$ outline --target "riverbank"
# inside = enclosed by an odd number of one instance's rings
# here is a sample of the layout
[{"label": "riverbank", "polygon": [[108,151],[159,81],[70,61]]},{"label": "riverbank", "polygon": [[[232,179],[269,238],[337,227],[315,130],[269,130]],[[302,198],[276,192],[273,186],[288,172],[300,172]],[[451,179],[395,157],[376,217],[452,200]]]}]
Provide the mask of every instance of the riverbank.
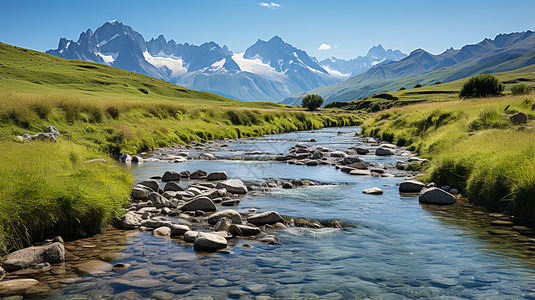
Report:
[{"label": "riverbank", "polygon": [[[535,134],[534,124],[535,113],[532,109],[535,98],[531,96],[511,96],[413,105],[378,113],[362,125],[363,133],[404,146],[431,160],[427,175],[423,177],[426,181],[432,181],[440,185],[449,185],[458,189],[476,203],[498,210],[510,212],[517,216],[534,218],[535,214]],[[527,118],[518,122],[515,118],[524,119],[518,112],[523,112]]]}]

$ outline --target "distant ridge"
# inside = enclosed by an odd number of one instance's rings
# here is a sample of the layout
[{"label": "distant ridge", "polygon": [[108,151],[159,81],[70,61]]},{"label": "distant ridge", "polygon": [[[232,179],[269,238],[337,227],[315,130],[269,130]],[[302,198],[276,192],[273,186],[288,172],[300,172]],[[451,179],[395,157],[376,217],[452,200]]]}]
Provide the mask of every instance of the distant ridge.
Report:
[{"label": "distant ridge", "polygon": [[109,65],[126,70],[140,73],[194,89],[216,93],[231,98],[249,101],[278,101],[294,94],[320,87],[333,85],[341,82],[351,76],[362,72],[381,62],[406,56],[397,50],[384,50],[380,45],[371,49],[367,56],[348,61],[338,60],[336,64],[327,62],[322,64],[302,50],[298,49],[287,43],[278,35],[267,41],[258,40],[243,53],[234,53],[225,46],[221,46],[212,41],[201,45],[179,44],[172,40],[168,40],[162,35],[147,41],[138,33],[130,27],[116,20],[105,23],[93,32],[89,29],[81,34],[77,42],[61,38],[57,48],[46,53],[65,58],[90,61]]},{"label": "distant ridge", "polygon": [[323,96],[327,103],[338,101],[346,101],[357,100],[377,93],[397,90],[402,87],[412,87],[416,84],[429,85],[438,82],[448,82],[478,74],[508,71],[530,65],[535,63],[535,32],[531,31],[517,33],[499,34],[492,40],[487,38],[479,43],[465,46],[458,50],[451,48],[438,55],[431,54],[422,49],[415,50],[406,57],[398,61],[385,63],[377,65],[365,72],[337,85],[317,88],[306,92],[297,94],[281,102],[287,104],[298,104],[303,96],[307,94],[318,94]]}]

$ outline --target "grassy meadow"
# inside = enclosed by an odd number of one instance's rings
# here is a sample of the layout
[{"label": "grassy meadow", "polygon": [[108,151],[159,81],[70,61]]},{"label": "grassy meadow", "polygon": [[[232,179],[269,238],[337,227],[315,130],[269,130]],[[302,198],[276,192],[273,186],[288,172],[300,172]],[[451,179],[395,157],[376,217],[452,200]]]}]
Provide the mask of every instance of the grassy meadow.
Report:
[{"label": "grassy meadow", "polygon": [[[241,102],[208,93],[191,90],[139,74],[89,62],[62,59],[39,52],[0,43],[0,172],[5,183],[0,190],[0,253],[5,253],[55,234],[71,237],[83,232],[90,233],[97,231],[117,218],[127,202],[133,179],[114,159],[122,153],[136,153],[168,145],[200,140],[259,136],[273,132],[279,133],[330,126],[358,125],[362,119],[361,114],[344,114],[322,111],[311,113],[299,107],[268,103]],[[46,131],[48,125],[54,125],[61,133],[57,143],[37,141],[19,141],[16,135],[33,134]],[[92,158],[104,158],[107,162],[84,163]],[[138,89],[145,89],[149,94],[143,93]]]},{"label": "grassy meadow", "polygon": [[[535,112],[532,108],[535,102],[535,96],[531,95],[516,96],[508,95],[500,97],[447,101],[438,101],[400,107],[376,113],[363,124],[363,133],[404,146],[419,153],[424,157],[431,159],[431,164],[424,177],[425,181],[433,181],[441,185],[447,184],[458,188],[473,201],[493,208],[509,211],[521,216],[535,217]],[[509,116],[520,111],[528,115],[528,124],[514,126],[509,120]]]}]

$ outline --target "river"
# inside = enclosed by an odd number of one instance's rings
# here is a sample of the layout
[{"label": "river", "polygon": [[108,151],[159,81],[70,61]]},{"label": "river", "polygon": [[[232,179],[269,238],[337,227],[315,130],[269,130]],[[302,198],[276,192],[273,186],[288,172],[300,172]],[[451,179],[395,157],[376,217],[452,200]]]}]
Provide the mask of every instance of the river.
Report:
[{"label": "river", "polygon": [[[99,298],[148,298],[161,299],[210,297],[215,299],[234,298],[244,299],[295,298],[345,299],[366,297],[385,299],[445,297],[476,298],[533,298],[535,286],[533,243],[529,234],[521,234],[511,228],[497,228],[490,224],[496,217],[466,201],[459,201],[453,206],[419,205],[417,196],[401,196],[396,185],[404,178],[391,177],[351,176],[331,166],[303,166],[271,161],[221,159],[213,161],[192,160],[182,163],[148,162],[130,167],[137,182],[170,170],[181,171],[185,170],[226,171],[231,179],[260,180],[272,177],[282,179],[302,178],[327,183],[347,183],[342,185],[307,186],[288,190],[273,189],[261,195],[246,195],[235,209],[244,212],[253,208],[259,211],[275,210],[284,216],[309,218],[319,220],[337,219],[355,227],[340,229],[331,228],[315,229],[294,227],[274,233],[280,240],[280,245],[269,245],[250,239],[230,240],[230,253],[196,254],[191,246],[178,239],[164,239],[153,236],[150,232],[116,231],[82,242],[66,245],[76,254],[76,247],[88,242],[101,252],[110,252],[112,264],[121,263],[132,265],[127,270],[102,272],[63,281],[64,285],[49,297],[70,299]],[[360,128],[332,128],[231,141],[225,151],[214,153],[218,157],[232,158],[256,150],[271,155],[287,152],[289,147],[313,137],[318,141],[313,145],[342,150],[364,144],[361,138],[354,135]],[[368,162],[391,163],[405,158],[397,157],[377,157],[373,154],[361,156]],[[361,190],[377,186],[384,190],[384,195],[365,195]],[[81,253],[78,259],[85,259]]]}]

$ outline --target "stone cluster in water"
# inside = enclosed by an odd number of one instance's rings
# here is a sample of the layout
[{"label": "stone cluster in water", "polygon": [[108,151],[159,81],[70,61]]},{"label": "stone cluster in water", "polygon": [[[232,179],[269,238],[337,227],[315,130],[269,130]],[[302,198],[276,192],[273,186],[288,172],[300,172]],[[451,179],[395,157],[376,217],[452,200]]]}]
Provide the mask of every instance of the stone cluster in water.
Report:
[{"label": "stone cluster in water", "polygon": [[[179,172],[167,171],[161,176],[156,176],[151,179],[140,182],[133,189],[131,195],[133,204],[122,218],[119,226],[124,229],[137,229],[145,231],[152,231],[155,236],[177,238],[193,243],[195,251],[214,251],[227,252],[227,240],[239,237],[254,237],[261,242],[272,244],[278,244],[278,239],[269,233],[292,226],[316,228],[329,227],[342,228],[343,224],[335,220],[325,225],[304,219],[284,219],[275,211],[257,213],[255,209],[250,209],[247,214],[242,214],[232,209],[224,208],[238,205],[242,196],[250,192],[259,192],[265,189],[278,187],[287,188],[295,186],[305,186],[322,184],[308,180],[296,179],[289,181],[284,181],[273,179],[259,183],[252,182],[247,184],[238,179],[227,179],[227,173],[223,171],[208,173],[202,170],[197,170],[193,172],[185,171]],[[186,187],[179,185],[180,180],[185,178],[195,181]],[[159,181],[165,184],[162,190]]]}]

